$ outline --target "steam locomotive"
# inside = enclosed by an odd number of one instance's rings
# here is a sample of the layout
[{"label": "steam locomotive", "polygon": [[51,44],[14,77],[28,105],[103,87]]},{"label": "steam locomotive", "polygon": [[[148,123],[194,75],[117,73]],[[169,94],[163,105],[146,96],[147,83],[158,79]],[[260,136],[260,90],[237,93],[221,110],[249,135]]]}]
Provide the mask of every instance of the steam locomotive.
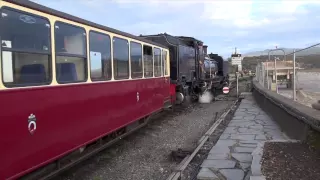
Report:
[{"label": "steam locomotive", "polygon": [[192,37],[178,36],[173,36],[166,33],[160,33],[162,34],[150,35],[139,35],[142,37],[165,46],[169,48],[170,56],[170,75],[171,89],[171,93],[175,100],[175,104],[180,104],[187,100],[196,100],[206,92],[209,91],[212,95],[216,95],[223,87],[228,85],[229,81],[228,72],[228,62],[223,60],[223,58],[217,54],[207,54],[207,46],[201,41]]}]

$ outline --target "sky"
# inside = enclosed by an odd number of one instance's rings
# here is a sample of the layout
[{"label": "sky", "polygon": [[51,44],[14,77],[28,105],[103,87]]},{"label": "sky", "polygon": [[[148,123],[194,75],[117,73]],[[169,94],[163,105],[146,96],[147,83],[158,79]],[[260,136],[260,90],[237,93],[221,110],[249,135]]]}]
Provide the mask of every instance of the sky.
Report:
[{"label": "sky", "polygon": [[239,53],[244,54],[248,52],[270,49],[277,47],[290,48],[302,48],[320,42],[320,13],[320,1],[298,0],[239,0],[235,1],[231,0],[33,0],[33,1],[51,8],[61,11],[110,27],[136,35],[157,34],[165,32],[172,35],[183,36],[191,36],[201,40],[208,46],[208,52],[218,53],[227,59],[234,52],[234,48],[237,47]]}]

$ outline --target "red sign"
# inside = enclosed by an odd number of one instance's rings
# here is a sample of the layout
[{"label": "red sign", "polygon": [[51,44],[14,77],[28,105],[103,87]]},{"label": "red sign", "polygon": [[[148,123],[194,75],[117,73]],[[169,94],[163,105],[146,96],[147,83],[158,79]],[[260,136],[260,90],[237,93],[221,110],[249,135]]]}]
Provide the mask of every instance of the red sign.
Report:
[{"label": "red sign", "polygon": [[225,94],[229,93],[229,87],[223,87],[223,93]]}]

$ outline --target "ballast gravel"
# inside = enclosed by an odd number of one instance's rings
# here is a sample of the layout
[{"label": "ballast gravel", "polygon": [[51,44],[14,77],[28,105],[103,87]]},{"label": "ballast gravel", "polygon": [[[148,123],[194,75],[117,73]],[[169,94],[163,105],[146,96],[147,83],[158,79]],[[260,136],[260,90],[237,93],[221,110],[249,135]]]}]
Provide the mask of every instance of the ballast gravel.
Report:
[{"label": "ballast gravel", "polygon": [[264,151],[262,165],[262,173],[266,176],[266,180],[316,180],[320,178],[320,167],[319,169],[320,161],[320,153],[311,148],[307,144],[301,143],[266,143],[264,147]]},{"label": "ballast gravel", "polygon": [[202,135],[208,130],[215,119],[217,111],[219,117],[226,108],[230,107],[233,101],[216,101],[209,104],[193,104],[188,107],[181,107],[172,112],[167,112],[163,113],[153,120],[146,126],[98,154],[83,162],[71,169],[55,178],[58,180],[161,180],[166,179],[180,162],[174,160],[171,156],[171,152],[180,149],[193,151]]}]

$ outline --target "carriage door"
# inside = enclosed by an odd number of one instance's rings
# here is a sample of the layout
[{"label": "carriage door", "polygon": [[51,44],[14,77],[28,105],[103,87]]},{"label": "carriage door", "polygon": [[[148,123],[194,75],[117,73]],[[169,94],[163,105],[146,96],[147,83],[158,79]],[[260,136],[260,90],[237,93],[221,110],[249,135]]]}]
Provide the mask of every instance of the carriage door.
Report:
[{"label": "carriage door", "polygon": [[170,79],[169,68],[169,64],[168,51],[164,50],[162,50],[162,74],[164,77],[163,92],[164,98],[165,100],[169,98],[170,98]]}]

